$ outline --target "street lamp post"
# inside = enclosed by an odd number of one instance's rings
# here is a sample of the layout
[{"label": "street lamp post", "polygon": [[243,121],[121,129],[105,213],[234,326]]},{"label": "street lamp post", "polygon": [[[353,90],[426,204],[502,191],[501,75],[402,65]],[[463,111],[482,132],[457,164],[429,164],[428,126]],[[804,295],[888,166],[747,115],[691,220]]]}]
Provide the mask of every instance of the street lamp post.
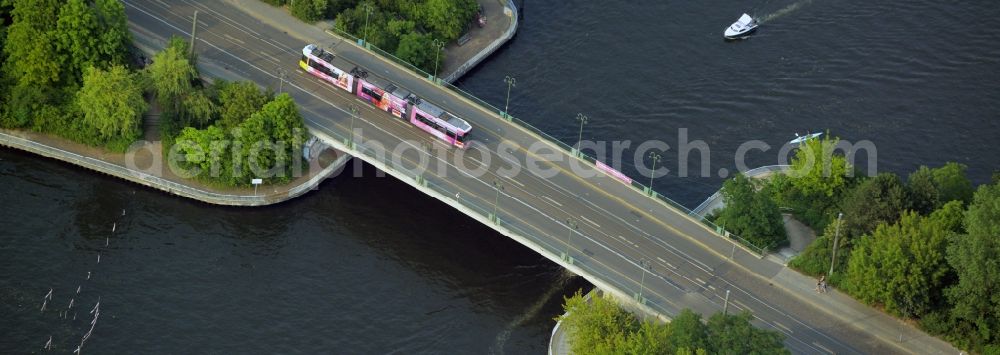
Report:
[{"label": "street lamp post", "polygon": [[578,230],[578,222],[571,218],[566,220],[566,224],[568,228],[569,232],[567,240],[565,256],[566,261],[572,259],[569,253],[572,241],[572,237],[574,232]]},{"label": "street lamp post", "polygon": [[645,303],[642,295],[644,287],[644,277],[647,270],[651,269],[651,265],[649,260],[643,258],[639,260],[639,265],[642,273],[640,283],[640,289],[636,300],[643,304]]},{"label": "street lamp post", "polygon": [[439,55],[443,47],[444,43],[438,39],[436,38],[435,38],[432,43],[436,49],[435,54],[435,66],[433,78],[435,83],[437,82],[438,68],[439,63],[438,58],[439,60]]},{"label": "street lamp post", "polygon": [[516,86],[516,78],[513,77],[508,75],[504,78],[504,82],[508,84],[508,87],[504,112],[504,117],[505,117],[509,116],[508,111],[509,107],[510,93],[512,87]]},{"label": "street lamp post", "polygon": [[354,122],[359,110],[358,106],[351,104],[350,109],[352,114],[351,119],[350,129],[348,139],[348,147],[352,149],[354,148]]},{"label": "street lamp post", "polygon": [[836,257],[836,252],[839,240],[839,231],[842,223],[842,219],[843,213],[839,213],[838,218],[835,235],[835,238],[832,250],[831,262],[831,266],[829,271],[828,276],[832,276],[834,269]]},{"label": "street lamp post", "polygon": [[579,112],[576,118],[580,123],[580,127],[578,135],[578,140],[576,152],[578,156],[583,153],[581,151],[582,145],[582,134],[583,126],[588,123],[589,117]]},{"label": "street lamp post", "polygon": [[656,165],[661,158],[661,155],[655,152],[650,152],[649,156],[652,161],[652,168],[650,174],[649,192],[651,196],[654,194],[653,185],[655,174]]},{"label": "street lamp post", "polygon": [[279,66],[280,67],[277,67],[279,83],[279,87],[278,94],[282,93],[283,89],[283,83],[285,79],[286,75],[286,73],[284,69]]},{"label": "street lamp post", "polygon": [[366,17],[365,28],[363,36],[363,41],[366,48],[368,47],[367,37],[368,31],[368,26],[370,14],[374,11],[373,10],[370,3],[366,2],[363,6],[366,12]]},{"label": "street lamp post", "polygon": [[499,224],[499,221],[497,213],[498,211],[498,203],[500,192],[504,190],[502,183],[498,180],[494,180],[493,185],[496,191],[496,195],[494,204],[494,208],[492,216],[491,216],[494,223]]}]

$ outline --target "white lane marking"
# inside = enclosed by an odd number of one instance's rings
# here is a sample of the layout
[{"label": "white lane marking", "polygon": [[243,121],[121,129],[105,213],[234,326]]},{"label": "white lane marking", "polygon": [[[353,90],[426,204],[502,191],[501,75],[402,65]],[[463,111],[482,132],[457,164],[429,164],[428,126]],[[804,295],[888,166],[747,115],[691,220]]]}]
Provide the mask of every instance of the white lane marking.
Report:
[{"label": "white lane marking", "polygon": [[708,288],[713,291],[717,290],[716,289],[714,286],[710,285],[708,285]]},{"label": "white lane marking", "polygon": [[[543,198],[556,205],[560,207],[562,207],[562,204],[547,196],[542,196]],[[620,235],[619,237],[621,237]],[[622,239],[624,239],[623,237]]]},{"label": "white lane marking", "polygon": [[812,344],[821,349],[829,353],[830,354],[835,354],[835,352],[818,343],[819,342],[813,342]]},{"label": "white lane marking", "polygon": [[706,282],[702,280],[701,279],[696,277],[695,280],[696,281],[701,284],[703,284]]},{"label": "white lane marking", "polygon": [[678,268],[671,264],[672,263],[667,262],[666,265],[672,269],[676,270]]},{"label": "white lane marking", "polygon": [[163,1],[159,0],[154,0],[162,6],[168,9],[171,7],[171,6]]},{"label": "white lane marking", "polygon": [[[509,181],[513,182],[514,184],[518,185],[522,188],[526,187],[524,186],[526,185],[510,177],[507,177]],[[556,203],[557,205],[561,207],[562,205],[558,203]],[[552,202],[556,202],[550,199],[548,199]]]},{"label": "white lane marking", "polygon": [[223,33],[223,36],[227,38],[229,40],[242,45],[245,44],[245,41],[241,40],[230,35],[226,33]]},{"label": "white lane marking", "polygon": [[663,263],[667,263],[667,261],[660,257],[656,257],[656,259]]},{"label": "white lane marking", "polygon": [[792,330],[786,326],[781,323],[776,321],[772,321],[773,324],[778,327],[784,330],[788,333],[792,333]]},{"label": "white lane marking", "polygon": [[600,228],[602,227],[598,224],[594,222],[582,215],[580,215],[580,218],[583,220],[592,224],[598,228]]}]

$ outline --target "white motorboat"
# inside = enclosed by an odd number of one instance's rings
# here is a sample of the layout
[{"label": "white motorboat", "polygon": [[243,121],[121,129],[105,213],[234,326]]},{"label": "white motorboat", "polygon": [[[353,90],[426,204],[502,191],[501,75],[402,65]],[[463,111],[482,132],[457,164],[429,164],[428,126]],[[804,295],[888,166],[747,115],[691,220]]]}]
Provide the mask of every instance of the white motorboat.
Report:
[{"label": "white motorboat", "polygon": [[788,142],[788,144],[793,145],[798,145],[810,139],[816,138],[822,135],[824,133],[820,132],[816,132],[818,133],[813,133],[800,136],[797,132],[796,134],[795,132],[796,138]]},{"label": "white motorboat", "polygon": [[756,30],[758,26],[758,21],[747,14],[745,12],[740,18],[725,30],[724,35],[725,38],[730,39],[742,38],[750,34]]}]

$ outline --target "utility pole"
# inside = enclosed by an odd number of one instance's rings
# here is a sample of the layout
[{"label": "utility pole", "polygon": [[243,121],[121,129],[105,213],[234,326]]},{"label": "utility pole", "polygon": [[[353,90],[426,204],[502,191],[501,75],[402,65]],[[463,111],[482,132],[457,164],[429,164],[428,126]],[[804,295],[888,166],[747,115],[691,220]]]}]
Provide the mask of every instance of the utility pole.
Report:
[{"label": "utility pole", "polygon": [[571,247],[572,241],[572,237],[575,231],[578,230],[578,223],[574,219],[570,218],[566,220],[566,224],[568,228],[569,232],[567,240],[565,256],[566,260],[573,260],[570,256],[569,251]]},{"label": "utility pole", "polygon": [[661,155],[655,152],[650,152],[649,156],[652,161],[652,168],[650,174],[649,193],[652,197],[655,193],[653,189],[653,184],[655,175],[655,171],[657,162],[661,160]]},{"label": "utility pole", "polygon": [[578,142],[576,152],[579,157],[582,153],[581,149],[582,147],[582,134],[583,126],[588,123],[589,117],[579,112],[576,118],[580,123],[580,127],[578,135]]},{"label": "utility pole", "polygon": [[354,148],[354,122],[359,110],[357,106],[352,104],[350,107],[351,113],[352,111],[350,129],[348,139],[349,140],[348,147],[352,149]]},{"label": "utility pole", "polygon": [[278,78],[279,80],[279,87],[278,94],[282,93],[283,91],[283,83],[285,79],[286,74],[285,70],[279,66],[278,65],[277,70],[279,74]]},{"label": "utility pole", "polygon": [[499,221],[497,213],[498,211],[498,203],[500,192],[504,190],[502,183],[498,180],[494,180],[493,185],[496,190],[496,195],[494,204],[494,208],[492,216],[492,219],[495,224],[499,224]]},{"label": "utility pole", "polygon": [[725,300],[724,305],[724,315],[727,315],[728,310],[729,298],[730,294],[730,290],[726,290]]},{"label": "utility pole", "polygon": [[835,235],[835,239],[832,248],[832,255],[831,264],[828,276],[832,276],[834,269],[836,257],[836,251],[838,246],[839,238],[839,231],[842,223],[842,219],[843,213],[838,213],[838,220]]},{"label": "utility pole", "polygon": [[517,86],[516,85],[516,78],[513,77],[509,75],[505,77],[504,82],[508,84],[508,87],[504,112],[504,117],[508,117],[510,115],[508,114],[510,95],[511,87]]},{"label": "utility pole", "polygon": [[641,304],[645,304],[644,300],[642,295],[644,287],[644,277],[647,270],[651,268],[650,262],[644,258],[639,260],[639,265],[642,272],[641,276],[640,285],[640,289],[637,297],[637,301]]},{"label": "utility pole", "polygon": [[199,11],[195,10],[193,16],[192,28],[190,42],[189,51],[189,58],[193,58],[194,54],[195,47],[196,41],[196,37],[198,12]]},{"label": "utility pole", "polygon": [[365,27],[363,37],[363,41],[366,48],[368,47],[367,37],[368,31],[368,26],[370,14],[371,14],[373,10],[370,3],[366,2],[363,6],[366,12],[366,16]]},{"label": "utility pole", "polygon": [[443,42],[436,38],[431,41],[436,50],[435,61],[435,66],[433,78],[436,84],[438,80],[437,78],[438,74],[439,56],[444,44]]}]

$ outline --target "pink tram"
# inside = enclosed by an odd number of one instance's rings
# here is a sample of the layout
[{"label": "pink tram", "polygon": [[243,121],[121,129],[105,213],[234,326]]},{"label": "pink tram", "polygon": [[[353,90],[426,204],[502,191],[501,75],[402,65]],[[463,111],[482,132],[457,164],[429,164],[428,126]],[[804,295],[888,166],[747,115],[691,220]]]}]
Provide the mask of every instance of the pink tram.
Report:
[{"label": "pink tram", "polygon": [[[471,127],[466,121],[426,101],[407,91],[381,79],[369,76],[365,69],[311,44],[304,47],[299,65],[303,69],[329,83],[350,93],[398,118],[407,120],[413,125],[434,136],[460,148],[466,148],[466,139]],[[342,68],[352,68],[346,73]]]}]

